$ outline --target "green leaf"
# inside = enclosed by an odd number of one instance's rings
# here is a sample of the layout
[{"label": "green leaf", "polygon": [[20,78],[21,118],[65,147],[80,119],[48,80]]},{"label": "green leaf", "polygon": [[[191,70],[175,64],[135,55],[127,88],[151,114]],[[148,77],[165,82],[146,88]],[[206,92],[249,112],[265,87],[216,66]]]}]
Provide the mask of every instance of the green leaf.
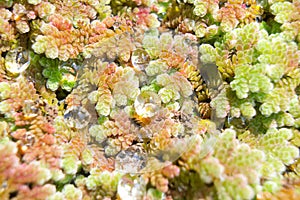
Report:
[{"label": "green leaf", "polygon": [[46,87],[51,90],[54,91],[56,91],[57,90],[59,86],[59,82],[55,80],[51,79],[48,79],[46,83]]},{"label": "green leaf", "polygon": [[72,82],[74,81],[70,82],[66,81],[68,80],[63,80],[61,84],[62,89],[63,89],[69,92],[72,90],[75,85],[76,82]]}]

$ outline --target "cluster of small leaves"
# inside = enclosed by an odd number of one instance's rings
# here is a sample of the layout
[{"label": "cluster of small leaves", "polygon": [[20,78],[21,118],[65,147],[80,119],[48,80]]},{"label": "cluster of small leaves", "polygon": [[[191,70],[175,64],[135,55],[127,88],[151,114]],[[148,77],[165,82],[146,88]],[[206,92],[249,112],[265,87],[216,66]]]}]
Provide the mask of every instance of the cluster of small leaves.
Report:
[{"label": "cluster of small leaves", "polygon": [[167,13],[164,22],[168,27],[176,28],[180,31],[185,33],[188,32],[193,32],[197,37],[201,38],[205,41],[215,40],[222,32],[229,32],[235,28],[243,25],[248,24],[260,18],[263,13],[262,5],[260,5],[254,0],[241,0],[233,1],[211,0],[204,0],[200,1],[196,0],[197,1],[173,1],[171,6],[167,9]]},{"label": "cluster of small leaves", "polygon": [[239,139],[260,150],[264,152],[266,156],[266,161],[263,165],[261,171],[262,176],[267,180],[262,184],[263,188],[262,187],[263,191],[272,192],[277,191],[281,186],[281,182],[285,178],[281,175],[286,169],[286,167],[294,163],[295,159],[299,157],[298,147],[293,144],[290,140],[296,137],[297,132],[294,134],[292,129],[284,128],[269,128],[265,134],[266,135],[256,137],[247,131],[239,135]]},{"label": "cluster of small leaves", "polygon": [[110,4],[112,8],[113,13],[119,15],[123,16],[132,20],[132,22],[137,24],[140,28],[156,28],[160,26],[159,15],[163,15],[165,13],[166,7],[169,3],[167,2],[161,2],[157,0],[150,1],[146,0],[131,0],[127,1],[123,0],[112,0]]},{"label": "cluster of small leaves", "polygon": [[8,199],[13,193],[17,193],[14,199],[44,199],[54,193],[56,189],[54,185],[48,182],[53,178],[55,173],[59,173],[61,149],[56,143],[56,139],[54,135],[54,127],[46,121],[46,116],[43,111],[45,105],[39,105],[39,97],[36,93],[34,86],[31,82],[27,81],[24,76],[20,76],[12,82],[1,82],[1,112],[4,117],[1,117],[2,125],[0,138],[1,158],[1,178],[2,188],[0,193],[1,199]]},{"label": "cluster of small leaves", "polygon": [[[259,172],[265,161],[265,156],[263,152],[255,149],[251,149],[247,144],[240,143],[236,138],[236,132],[233,130],[227,129],[219,136],[213,136],[204,140],[201,145],[198,153],[193,157],[189,158],[187,162],[193,169],[197,171],[202,180],[206,183],[214,183],[220,199],[228,199],[235,198],[252,199],[259,188],[261,175]],[[238,185],[244,189],[236,190]],[[206,150],[206,148],[211,148],[211,151]],[[203,152],[207,152],[207,155],[203,154]]]},{"label": "cluster of small leaves", "polygon": [[1,48],[1,52],[4,52],[10,49],[16,42],[16,31],[14,27],[9,23],[9,21],[12,15],[12,13],[8,10],[4,8],[2,8],[0,9],[1,13],[0,20],[1,26],[0,30],[1,40],[1,44],[0,42]]},{"label": "cluster of small leaves", "polygon": [[[295,42],[291,41],[287,41],[279,34],[270,35],[257,23],[252,23],[242,28],[238,28],[225,35],[226,40],[222,43],[215,42],[215,48],[209,45],[201,44],[200,51],[205,54],[200,58],[205,62],[215,62],[219,68],[225,79],[230,81],[231,88],[235,93],[238,98],[234,99],[234,95],[231,95],[232,101],[231,115],[235,117],[239,117],[241,112],[246,118],[251,118],[256,115],[257,109],[265,116],[269,116],[273,113],[277,113],[281,111],[285,112],[289,110],[289,102],[296,97],[295,89],[298,85],[298,73],[297,69],[299,57],[299,51]],[[258,108],[254,107],[258,104],[260,104]]]},{"label": "cluster of small leaves", "polygon": [[[158,32],[154,31],[144,37],[143,43],[144,49],[139,48],[134,51],[131,58],[131,63],[133,67],[127,65],[123,66],[118,66],[114,63],[101,65],[98,69],[102,74],[98,77],[97,90],[88,94],[88,99],[92,104],[96,104],[95,108],[101,121],[101,125],[94,125],[89,128],[90,136],[94,138],[99,143],[104,143],[105,147],[105,152],[107,156],[114,156],[122,150],[128,149],[133,143],[133,141],[139,141],[141,137],[148,137],[151,148],[162,150],[172,136],[183,135],[184,125],[173,119],[174,115],[172,112],[180,111],[188,115],[193,115],[193,101],[187,99],[193,94],[193,87],[186,77],[172,68],[172,64],[177,67],[180,64],[168,59],[165,53],[172,52],[172,48],[179,50],[185,54],[192,52],[187,45],[184,45],[184,36],[178,35],[173,37],[171,33],[163,33],[159,38]],[[160,39],[162,42],[163,49],[158,49],[149,41]],[[165,119],[158,124],[154,123],[160,114]],[[141,125],[132,124],[130,120],[136,120]],[[138,132],[146,132],[144,136]],[[183,60],[178,55],[180,63]],[[160,113],[161,109],[167,109]],[[142,127],[141,131],[135,131]],[[147,136],[147,132],[152,134]],[[191,60],[197,60],[192,57]],[[125,112],[121,111],[124,108]]]},{"label": "cluster of small leaves", "polygon": [[46,87],[52,91],[55,91],[60,87],[65,90],[69,92],[70,92],[75,85],[76,83],[76,78],[75,80],[76,73],[75,69],[73,69],[69,61],[69,63],[60,62],[58,59],[51,59],[37,55],[38,54],[32,54],[31,63],[36,66],[39,65],[43,68],[42,75],[47,79],[46,83]]},{"label": "cluster of small leaves", "polygon": [[[280,181],[283,180],[282,172],[286,170],[285,166],[291,164],[299,155],[298,148],[289,142],[293,135],[291,130],[286,128],[278,129],[268,129],[266,134],[261,137],[250,138],[251,133],[247,132],[239,135],[237,140],[235,131],[231,129],[227,129],[220,135],[215,135],[207,136],[201,143],[198,148],[194,150],[192,157],[188,154],[183,156],[190,168],[195,170],[205,183],[213,183],[217,191],[218,198],[223,199],[234,199],[238,198],[247,199],[253,199],[255,194],[263,191],[276,192],[281,186]],[[236,188],[244,188],[241,190]]]},{"label": "cluster of small leaves", "polygon": [[300,4],[298,0],[291,1],[293,2],[287,1],[279,2],[275,2],[271,5],[270,10],[273,15],[275,15],[274,22],[278,22],[278,26],[283,31],[280,33],[282,37],[287,39],[288,40],[294,40],[299,43],[298,44],[298,48],[299,48],[300,34],[300,30],[299,26],[300,22],[299,4]]},{"label": "cluster of small leaves", "polygon": [[61,60],[66,61],[71,58],[76,59],[79,54],[83,53],[85,48],[91,49],[91,45],[112,36],[116,32],[124,31],[124,24],[117,22],[121,24],[114,27],[115,31],[108,28],[112,28],[114,23],[117,19],[110,16],[111,12],[109,4],[108,6],[109,1],[86,1],[82,2],[74,1],[57,1],[49,2],[38,2],[34,7],[39,16],[43,20],[36,20],[31,24],[34,28],[32,36],[33,42],[32,49],[38,54],[45,53],[46,57],[53,59],[58,58]]},{"label": "cluster of small leaves", "polygon": [[103,153],[99,153],[99,148],[95,148],[92,146],[88,146],[84,140],[81,135],[82,133],[72,130],[64,121],[62,117],[57,117],[55,121],[55,125],[56,133],[59,136],[62,148],[63,148],[63,155],[61,161],[61,167],[66,175],[60,173],[61,176],[56,176],[58,181],[62,184],[69,181],[82,169],[87,172],[92,168],[96,166],[104,170],[109,170],[111,167],[111,162],[104,157]]},{"label": "cluster of small leaves", "polygon": [[[293,134],[293,126],[298,127],[295,123],[298,118],[298,105],[299,99],[296,89],[299,85],[298,70],[299,72],[299,49],[295,41],[295,37],[287,37],[286,32],[277,33],[270,32],[270,29],[265,30],[266,26],[256,23],[251,23],[241,28],[237,28],[224,35],[222,42],[215,42],[214,46],[205,44],[200,46],[201,60],[206,63],[216,63],[225,80],[230,83],[230,87],[226,93],[226,98],[228,98],[230,103],[230,116],[228,125],[237,130],[246,131],[238,136],[239,142],[244,142],[252,148],[262,152],[264,156],[260,170],[255,170],[264,181],[257,184],[255,193],[264,194],[269,193],[273,193],[279,190],[284,179],[282,175],[286,169],[286,166],[291,165],[299,155],[299,145],[289,142],[293,137],[298,136]],[[235,187],[227,185],[225,190],[219,188],[221,185],[213,181],[218,191],[218,195],[226,195],[226,189]],[[234,184],[234,179],[231,179],[227,184]],[[222,100],[216,98],[216,102],[222,104]],[[234,197],[230,198],[236,198],[237,192],[233,190]],[[256,134],[264,134],[263,137]],[[254,198],[249,196],[243,198]],[[291,127],[289,128],[279,128],[281,127]],[[223,159],[218,158],[218,162]],[[228,166],[224,169],[229,170]],[[215,147],[220,147],[220,144]],[[201,172],[200,175],[205,173]]]},{"label": "cluster of small leaves", "polygon": [[169,181],[171,181],[179,175],[180,170],[178,166],[171,164],[157,171],[140,175],[127,174],[123,175],[119,181],[118,190],[118,196],[122,198],[129,198],[140,199],[147,198],[154,199],[173,198],[169,195],[165,195],[168,190]]},{"label": "cluster of small leaves", "polygon": [[[36,198],[35,192],[39,191],[40,198],[46,198],[54,192],[55,192],[55,185],[43,185],[51,178],[51,174],[49,170],[45,166],[43,167],[40,162],[22,163],[21,164],[20,159],[17,154],[18,150],[17,144],[13,142],[8,140],[8,138],[2,138],[0,141],[1,159],[0,157],[1,166],[0,170],[1,178],[0,180],[5,189],[0,191],[0,197],[3,199],[9,199],[10,193],[17,192],[18,194],[16,199],[22,199],[22,197],[29,198]],[[31,183],[33,186],[31,189],[28,187],[27,183]]]},{"label": "cluster of small leaves", "polygon": [[[34,0],[20,1],[2,0],[0,6],[0,199],[7,199],[159,199],[299,199],[300,98],[300,71],[299,67],[300,53],[300,4],[299,0],[171,0],[107,0],[103,1],[91,0],[78,1],[54,0],[48,1]],[[137,143],[153,150],[164,150],[171,138],[195,134],[190,149],[168,166],[142,175],[125,175],[115,170],[118,160],[111,158],[122,150],[128,150]],[[85,120],[88,112],[93,119],[76,126],[70,125],[65,107],[89,110],[78,114]],[[210,89],[212,84],[220,85],[212,68],[209,75],[205,74],[203,66],[210,68],[216,65],[226,83],[224,87]],[[81,55],[87,58],[95,56],[83,66],[82,76],[75,88],[76,72]],[[197,102],[201,118],[228,118],[224,127],[207,120],[198,120],[194,108]],[[73,92],[59,103],[54,93],[61,89]],[[177,143],[166,156],[178,155],[185,146]],[[29,59],[24,62],[17,50],[34,51]],[[164,156],[154,153],[155,158],[164,160]],[[176,33],[166,31],[165,27],[174,29]],[[138,166],[139,162],[133,162],[132,168]],[[82,128],[86,122],[92,126]],[[85,138],[88,131],[92,138]],[[187,120],[185,116],[194,116]]]},{"label": "cluster of small leaves", "polygon": [[114,155],[120,151],[122,149],[127,149],[132,143],[135,138],[136,140],[137,132],[136,133],[137,128],[132,123],[129,118],[126,114],[125,112],[121,112],[117,113],[113,114],[115,115],[111,115],[111,120],[107,120],[102,123],[104,124],[99,125],[95,125],[90,128],[89,130],[90,136],[95,138],[98,143],[102,143],[103,141],[107,140],[107,144],[105,147],[105,151],[106,155],[110,155],[108,156]]}]

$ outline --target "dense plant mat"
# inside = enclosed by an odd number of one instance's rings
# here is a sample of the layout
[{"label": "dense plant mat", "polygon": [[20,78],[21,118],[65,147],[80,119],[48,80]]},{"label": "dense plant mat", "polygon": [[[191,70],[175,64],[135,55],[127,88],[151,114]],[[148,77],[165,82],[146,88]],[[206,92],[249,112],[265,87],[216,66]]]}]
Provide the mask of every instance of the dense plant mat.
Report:
[{"label": "dense plant mat", "polygon": [[300,162],[299,158],[300,130],[300,0],[99,0],[46,0],[0,0],[0,199],[27,200],[73,200],[104,199],[136,200],[251,199],[300,199]]}]

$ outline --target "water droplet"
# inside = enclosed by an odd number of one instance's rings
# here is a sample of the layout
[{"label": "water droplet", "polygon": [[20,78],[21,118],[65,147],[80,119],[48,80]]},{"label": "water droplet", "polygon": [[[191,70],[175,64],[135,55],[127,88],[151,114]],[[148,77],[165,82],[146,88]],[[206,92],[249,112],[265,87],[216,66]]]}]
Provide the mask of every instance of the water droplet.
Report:
[{"label": "water droplet", "polygon": [[134,103],[134,107],[137,114],[145,118],[154,116],[156,112],[160,109],[161,105],[161,101],[160,98],[157,93],[150,91],[143,91],[142,93],[138,95]]},{"label": "water droplet", "polygon": [[186,46],[190,46],[192,42],[189,38],[184,38],[183,42]]},{"label": "water droplet", "polygon": [[31,100],[25,100],[24,102],[25,104],[23,108],[23,112],[26,113],[31,113],[32,109],[31,111],[31,107],[35,106],[34,105],[34,102]]},{"label": "water droplet", "polygon": [[134,176],[130,174],[125,174],[120,180],[118,184],[118,193],[119,197],[123,200],[130,199],[134,200],[143,199],[144,195],[145,197],[146,190],[146,186],[147,184],[144,178],[140,176]]},{"label": "water droplet", "polygon": [[120,27],[121,23],[116,21],[116,22],[113,23],[113,26],[114,30],[118,29]]},{"label": "water droplet", "polygon": [[25,141],[28,143],[25,145],[30,146],[32,146],[34,144],[35,140],[35,136],[30,133],[31,132],[26,132],[25,139]]},{"label": "water droplet", "polygon": [[72,128],[81,129],[87,126],[90,120],[91,116],[87,110],[82,107],[78,106],[73,106],[66,110],[66,111],[64,114],[64,119],[68,126]]},{"label": "water droplet", "polygon": [[1,187],[2,189],[6,189],[8,185],[7,181],[3,181],[1,185]]},{"label": "water droplet", "polygon": [[148,65],[150,61],[150,57],[148,53],[145,50],[141,49],[135,49],[137,50],[133,51],[131,58],[132,65],[138,70],[144,70],[147,65]]},{"label": "water droplet", "polygon": [[81,66],[74,62],[71,64],[71,67],[76,71],[78,71],[81,67]]},{"label": "water droplet", "polygon": [[130,58],[130,51],[122,51],[119,56],[120,60],[124,62],[128,62]]},{"label": "water droplet", "polygon": [[17,75],[21,73],[26,70],[29,66],[30,63],[29,58],[28,51],[22,49],[22,48],[18,48],[14,50],[8,52],[5,58],[5,67],[8,72],[14,75]]},{"label": "water droplet", "polygon": [[67,73],[71,74],[76,75],[76,69],[75,69],[72,67],[77,65],[72,65],[70,66],[66,65],[62,65],[61,67],[60,65],[60,69],[63,73]]},{"label": "water droplet", "polygon": [[118,170],[130,173],[135,173],[139,172],[144,168],[146,167],[147,161],[147,157],[145,152],[140,148],[135,146],[132,146],[126,150],[121,151],[117,154],[115,164],[115,168]]},{"label": "water droplet", "polygon": [[23,108],[23,112],[26,117],[31,118],[36,117],[38,115],[39,109],[38,105],[34,102],[31,100],[25,100],[24,102],[25,104]]}]

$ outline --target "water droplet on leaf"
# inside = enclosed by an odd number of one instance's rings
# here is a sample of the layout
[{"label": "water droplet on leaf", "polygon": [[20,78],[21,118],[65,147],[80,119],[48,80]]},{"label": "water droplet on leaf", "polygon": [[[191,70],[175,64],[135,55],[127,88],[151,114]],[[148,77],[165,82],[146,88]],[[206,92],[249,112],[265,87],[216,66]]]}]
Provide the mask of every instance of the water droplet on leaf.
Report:
[{"label": "water droplet on leaf", "polygon": [[192,42],[191,41],[189,38],[185,38],[183,42],[186,46],[190,46]]},{"label": "water droplet on leaf", "polygon": [[22,48],[18,48],[14,50],[8,52],[5,58],[5,67],[7,71],[13,75],[17,75],[23,72],[28,68],[30,63],[29,58],[28,51],[22,49]]},{"label": "water droplet on leaf", "polygon": [[121,200],[131,199],[134,200],[143,199],[144,195],[145,197],[146,190],[146,186],[147,184],[144,178],[131,175],[132,174],[125,174],[120,180],[118,184],[118,194]]},{"label": "water droplet on leaf", "polygon": [[131,173],[136,173],[140,171],[144,168],[146,167],[147,159],[146,153],[141,150],[143,149],[137,148],[136,149],[134,145],[126,150],[120,151],[117,155],[116,157],[115,168],[118,170]]},{"label": "water droplet on leaf", "polygon": [[159,96],[155,92],[149,91],[143,91],[142,93],[138,95],[134,103],[134,106],[137,114],[145,118],[154,116],[155,114],[159,109],[161,105],[161,101]]},{"label": "water droplet on leaf", "polygon": [[137,50],[133,51],[131,58],[132,65],[133,65],[135,69],[140,70],[144,70],[147,65],[148,65],[150,61],[150,57],[148,53],[145,50],[141,49],[135,49]]},{"label": "water droplet on leaf", "polygon": [[35,140],[35,136],[28,132],[27,132],[25,136],[25,141],[27,142],[27,146],[32,146],[34,144]]},{"label": "water droplet on leaf", "polygon": [[64,114],[64,119],[68,126],[72,128],[81,129],[87,126],[90,120],[91,116],[87,110],[82,107],[78,106],[71,106]]}]

